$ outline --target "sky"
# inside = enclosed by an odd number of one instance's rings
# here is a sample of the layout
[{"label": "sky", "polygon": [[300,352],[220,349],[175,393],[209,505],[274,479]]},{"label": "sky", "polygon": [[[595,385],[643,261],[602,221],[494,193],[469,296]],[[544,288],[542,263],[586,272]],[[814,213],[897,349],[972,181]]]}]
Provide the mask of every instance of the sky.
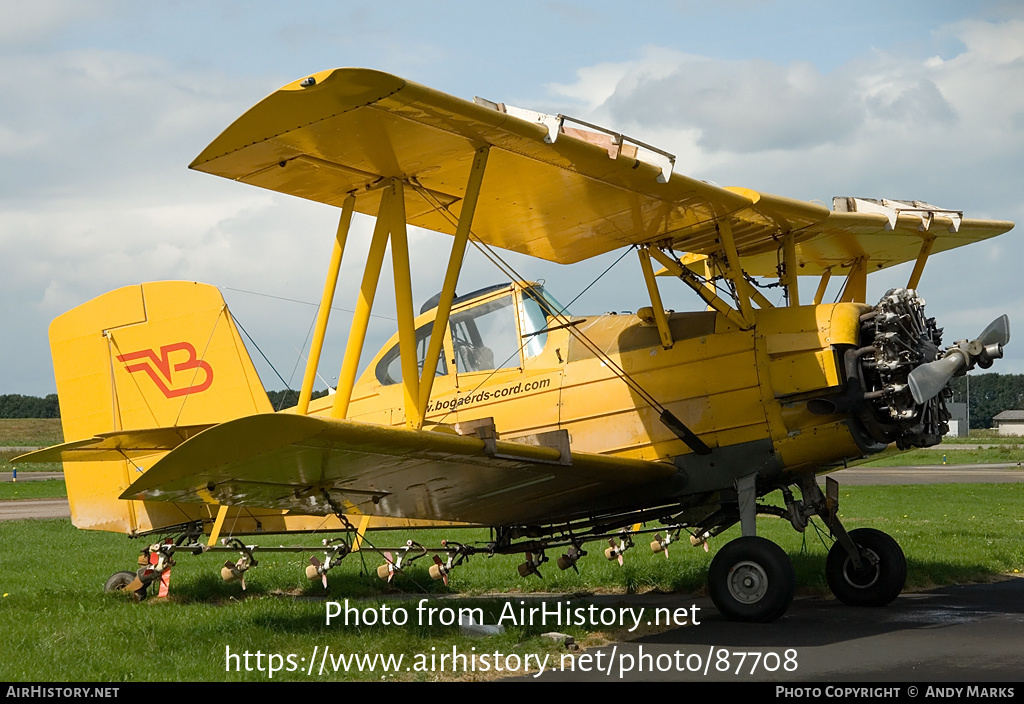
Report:
[{"label": "sky", "polygon": [[[184,2],[141,3],[124,0],[0,0],[0,323],[0,392],[39,395],[55,392],[46,332],[52,318],[108,290],[149,280],[192,279],[219,286],[236,318],[260,348],[251,352],[268,389],[300,386],[304,350],[316,312],[338,216],[336,209],[188,170],[190,161],[243,111],[285,84],[324,69],[355,65],[389,72],[465,99],[476,96],[604,125],[676,154],[676,171],[692,177],[827,204],[838,195],[924,200],[972,217],[1024,221],[1024,3],[991,1],[826,2],[722,0],[645,3],[591,2]],[[950,341],[976,336],[994,317],[1007,312],[1014,327],[1024,309],[1023,242],[1019,228],[994,240],[932,257],[918,289]],[[336,381],[372,221],[356,216],[317,385]],[[626,256],[572,305],[575,315],[636,309],[645,304],[637,257]],[[569,268],[514,255],[508,258],[525,278],[544,281],[560,301],[573,300],[620,257],[619,251]],[[416,306],[440,289],[449,237],[416,230],[411,236]],[[397,329],[387,279],[382,281],[364,363]],[[503,280],[500,273],[471,251],[463,270],[460,293]],[[869,276],[869,301],[908,280],[909,265]],[[1014,339],[993,371],[1024,374],[1024,344]],[[698,300],[681,286],[662,286],[667,308],[697,309]],[[803,298],[812,295],[817,281],[802,281]]]}]

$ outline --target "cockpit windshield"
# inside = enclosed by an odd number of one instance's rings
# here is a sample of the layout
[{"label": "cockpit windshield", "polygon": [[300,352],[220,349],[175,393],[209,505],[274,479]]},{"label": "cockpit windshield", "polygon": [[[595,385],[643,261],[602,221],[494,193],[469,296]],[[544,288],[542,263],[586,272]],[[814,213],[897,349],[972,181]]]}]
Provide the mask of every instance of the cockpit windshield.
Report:
[{"label": "cockpit windshield", "polygon": [[[504,284],[486,288],[455,299],[455,303],[480,299],[485,301],[452,313],[449,321],[454,368],[457,373],[465,373],[516,368],[525,360],[540,355],[546,344],[549,326],[558,325],[558,316],[569,316],[563,306],[539,284],[527,286],[518,297],[513,286]],[[376,379],[384,386],[401,383],[402,374],[399,344],[395,343],[381,358],[375,368]],[[434,323],[430,322],[421,326],[416,332],[418,366],[421,373]],[[436,376],[444,376],[450,372],[443,350],[437,362]],[[423,312],[437,306],[436,296],[424,305]],[[503,289],[508,290],[507,294],[491,297]]]},{"label": "cockpit windshield", "polygon": [[550,324],[550,320],[559,314],[568,315],[562,306],[541,285],[535,285],[523,290],[522,333],[522,345],[525,358],[531,358],[541,353],[547,340],[547,328]]},{"label": "cockpit windshield", "polygon": [[[520,349],[524,360],[541,354],[547,339],[547,328],[554,317],[563,311],[563,307],[538,284],[523,290],[520,310],[516,311],[514,304],[516,297],[511,293],[453,314],[450,321],[456,371],[460,373],[519,367],[520,363]],[[520,339],[516,338],[516,316],[518,312]]]},{"label": "cockpit windshield", "polygon": [[457,373],[474,372],[518,367],[520,363],[512,293],[453,314],[450,319],[453,349]]}]

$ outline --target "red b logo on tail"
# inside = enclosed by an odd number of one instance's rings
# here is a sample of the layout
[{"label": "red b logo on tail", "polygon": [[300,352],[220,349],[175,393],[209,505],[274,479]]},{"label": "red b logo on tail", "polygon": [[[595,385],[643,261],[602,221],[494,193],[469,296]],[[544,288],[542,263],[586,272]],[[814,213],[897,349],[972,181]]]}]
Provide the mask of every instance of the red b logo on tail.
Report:
[{"label": "red b logo on tail", "polygon": [[[196,351],[193,345],[187,341],[160,346],[159,355],[151,349],[147,349],[117,356],[118,361],[124,362],[126,371],[130,373],[144,371],[168,399],[205,391],[212,385],[213,373],[210,363],[197,359]],[[171,388],[172,381],[171,354],[179,351],[186,352],[187,358],[183,361],[173,363],[173,372],[196,370],[185,377],[180,377],[179,382],[183,381],[187,385]],[[128,364],[140,360],[138,364]]]}]

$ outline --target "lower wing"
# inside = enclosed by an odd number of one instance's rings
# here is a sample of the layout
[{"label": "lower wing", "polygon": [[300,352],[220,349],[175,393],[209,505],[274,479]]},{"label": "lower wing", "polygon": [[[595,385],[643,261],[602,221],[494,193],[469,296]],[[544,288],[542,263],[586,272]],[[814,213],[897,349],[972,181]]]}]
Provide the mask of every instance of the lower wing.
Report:
[{"label": "lower wing", "polygon": [[564,453],[555,448],[461,436],[446,432],[387,427],[357,422],[284,414],[263,414],[230,421],[195,435],[158,461],[121,495],[122,499],[198,502],[286,510],[310,515],[353,514],[465,522],[491,526],[562,521],[623,506],[634,492],[658,497],[659,486],[677,472],[671,464],[584,453]]}]

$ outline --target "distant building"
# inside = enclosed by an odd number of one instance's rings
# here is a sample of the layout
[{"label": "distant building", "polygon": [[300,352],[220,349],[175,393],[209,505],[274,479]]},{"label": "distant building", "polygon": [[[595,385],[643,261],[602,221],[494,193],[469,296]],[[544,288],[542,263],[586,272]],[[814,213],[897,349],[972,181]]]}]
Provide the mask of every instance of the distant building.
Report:
[{"label": "distant building", "polygon": [[1000,436],[1020,436],[1024,435],[1024,410],[1008,410],[1000,413],[992,419]]},{"label": "distant building", "polygon": [[946,404],[947,409],[951,415],[951,419],[948,421],[949,429],[945,437],[968,437],[967,404],[962,402],[958,403],[948,402]]}]

